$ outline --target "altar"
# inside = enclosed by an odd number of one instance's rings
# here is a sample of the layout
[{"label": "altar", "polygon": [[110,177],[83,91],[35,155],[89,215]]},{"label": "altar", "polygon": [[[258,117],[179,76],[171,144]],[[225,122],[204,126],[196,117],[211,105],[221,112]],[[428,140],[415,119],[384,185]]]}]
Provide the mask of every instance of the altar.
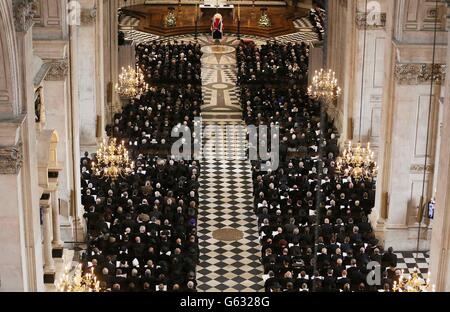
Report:
[{"label": "altar", "polygon": [[225,17],[226,16],[232,16],[234,20],[234,10],[235,6],[232,4],[228,4],[227,1],[222,1],[214,0],[212,1],[204,1],[204,3],[199,6],[200,8],[200,15],[203,16],[211,16],[211,18],[214,14],[219,13]]}]

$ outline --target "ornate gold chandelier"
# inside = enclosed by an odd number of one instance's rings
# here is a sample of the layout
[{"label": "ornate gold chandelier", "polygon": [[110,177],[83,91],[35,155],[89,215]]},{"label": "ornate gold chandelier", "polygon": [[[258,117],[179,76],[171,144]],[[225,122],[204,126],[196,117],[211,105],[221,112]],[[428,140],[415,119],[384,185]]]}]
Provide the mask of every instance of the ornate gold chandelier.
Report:
[{"label": "ornate gold chandelier", "polygon": [[377,163],[374,159],[374,153],[370,147],[370,143],[367,143],[367,147],[363,147],[361,143],[359,143],[355,146],[353,146],[351,141],[349,141],[346,148],[343,152],[342,156],[338,157],[336,166],[339,174],[343,176],[350,176],[357,182],[371,178],[376,178],[378,171]]},{"label": "ornate gold chandelier", "polygon": [[115,91],[122,97],[133,98],[144,93],[148,91],[149,86],[145,81],[145,77],[141,69],[137,67],[136,70],[130,66],[127,68],[122,68],[122,72],[119,76],[119,81],[115,87]]},{"label": "ornate gold chandelier", "polygon": [[341,95],[341,89],[338,85],[337,80],[334,73],[331,69],[326,71],[322,68],[319,72],[316,70],[312,80],[312,84],[308,88],[308,95],[312,98],[322,101],[326,104],[330,104]]},{"label": "ornate gold chandelier", "polygon": [[129,157],[128,152],[124,145],[124,142],[118,145],[116,138],[112,138],[103,142],[98,149],[96,155],[97,162],[92,162],[92,169],[95,175],[100,177],[109,179],[113,180],[117,180],[119,176],[123,177],[131,172],[134,168],[134,162],[131,162]]},{"label": "ornate gold chandelier", "polygon": [[394,281],[393,289],[391,289],[395,292],[435,292],[435,285],[431,285],[430,280],[430,274],[428,271],[428,276],[426,280],[420,277],[418,272],[419,272],[417,268],[415,268],[413,273],[405,276],[403,270],[398,283]]},{"label": "ornate gold chandelier", "polygon": [[94,273],[93,267],[89,273],[83,275],[82,270],[81,264],[76,267],[74,274],[71,276],[69,269],[67,267],[63,275],[58,282],[56,286],[58,292],[100,292],[100,283]]}]

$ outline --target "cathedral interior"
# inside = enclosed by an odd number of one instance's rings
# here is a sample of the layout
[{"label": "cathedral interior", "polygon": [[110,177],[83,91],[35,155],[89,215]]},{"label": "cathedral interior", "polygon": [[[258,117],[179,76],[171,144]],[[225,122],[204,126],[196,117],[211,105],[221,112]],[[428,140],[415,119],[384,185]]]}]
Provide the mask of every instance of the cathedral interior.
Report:
[{"label": "cathedral interior", "polygon": [[351,292],[450,291],[450,81],[445,78],[450,57],[450,1],[430,0],[211,0],[0,0],[0,249],[0,292]]}]

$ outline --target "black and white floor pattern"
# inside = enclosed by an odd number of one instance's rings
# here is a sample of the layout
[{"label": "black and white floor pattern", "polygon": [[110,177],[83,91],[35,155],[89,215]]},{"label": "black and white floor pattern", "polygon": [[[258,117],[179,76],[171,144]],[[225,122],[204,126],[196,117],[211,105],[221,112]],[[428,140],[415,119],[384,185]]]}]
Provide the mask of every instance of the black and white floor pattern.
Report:
[{"label": "black and white floor pattern", "polygon": [[397,268],[403,269],[405,274],[413,273],[416,268],[420,271],[422,278],[426,279],[428,277],[429,261],[429,256],[424,252],[397,252],[396,255],[397,255],[398,263]]},{"label": "black and white floor pattern", "polygon": [[292,43],[297,43],[306,42],[310,43],[319,42],[319,37],[317,33],[315,32],[309,32],[299,31],[301,32],[297,32],[290,34],[276,37],[276,40],[282,42],[287,43],[291,42]]},{"label": "black and white floor pattern", "polygon": [[306,32],[312,32],[314,31],[314,27],[309,18],[310,17],[304,17],[294,21],[294,24],[295,28]]},{"label": "black and white floor pattern", "polygon": [[136,30],[123,30],[126,39],[133,40],[136,44],[137,45],[143,43],[152,42],[150,41],[158,40],[160,37],[156,35],[145,32],[143,32]]},{"label": "black and white floor pattern", "polygon": [[[246,158],[246,129],[243,121],[236,91],[236,66],[234,45],[236,41],[235,37],[230,37],[222,41],[221,47],[213,47],[213,43],[205,47],[202,62],[202,69],[205,109],[202,108],[203,127],[209,127],[203,130],[203,150],[202,169],[200,179],[198,229],[200,252],[200,260],[197,269],[197,290],[207,292],[253,292],[263,290],[262,267],[259,257],[260,253],[257,220],[253,211],[252,176],[250,163]],[[221,230],[229,230],[237,232],[239,237],[224,240],[214,234]],[[227,114],[227,118],[223,118],[223,114]]]},{"label": "black and white floor pattern", "polygon": [[[224,292],[250,292],[261,291],[263,287],[262,268],[259,256],[260,252],[256,218],[253,211],[252,178],[250,163],[245,158],[246,130],[243,123],[224,122],[204,122],[204,126],[215,126],[215,132],[204,131],[204,146],[199,195],[200,201],[198,223],[198,230],[200,250],[200,262],[197,268],[197,276],[198,290],[209,292],[215,291]],[[222,241],[214,238],[214,232],[223,229],[231,229],[239,231],[243,238],[235,241]],[[234,131],[236,125],[243,126],[240,131]],[[231,132],[230,138],[226,140]]]}]

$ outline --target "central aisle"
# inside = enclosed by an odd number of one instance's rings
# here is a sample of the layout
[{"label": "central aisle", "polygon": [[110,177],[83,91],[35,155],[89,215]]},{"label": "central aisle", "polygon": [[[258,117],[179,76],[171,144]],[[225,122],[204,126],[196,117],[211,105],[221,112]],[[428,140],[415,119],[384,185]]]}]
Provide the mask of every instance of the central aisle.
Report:
[{"label": "central aisle", "polygon": [[[217,126],[216,131],[210,133],[204,129],[203,136],[203,155],[199,194],[200,202],[199,206],[198,229],[200,252],[200,260],[197,269],[198,290],[210,292],[216,291],[225,292],[245,291],[250,292],[261,291],[263,287],[257,220],[253,211],[252,180],[251,165],[245,156],[246,133],[239,103],[238,87],[236,85],[236,67],[235,50],[236,38],[225,38],[220,46],[202,36],[203,53],[202,64],[203,90],[205,103],[202,108],[203,126]],[[227,141],[227,135],[232,132],[232,140]],[[235,129],[239,125],[242,129]]]}]

